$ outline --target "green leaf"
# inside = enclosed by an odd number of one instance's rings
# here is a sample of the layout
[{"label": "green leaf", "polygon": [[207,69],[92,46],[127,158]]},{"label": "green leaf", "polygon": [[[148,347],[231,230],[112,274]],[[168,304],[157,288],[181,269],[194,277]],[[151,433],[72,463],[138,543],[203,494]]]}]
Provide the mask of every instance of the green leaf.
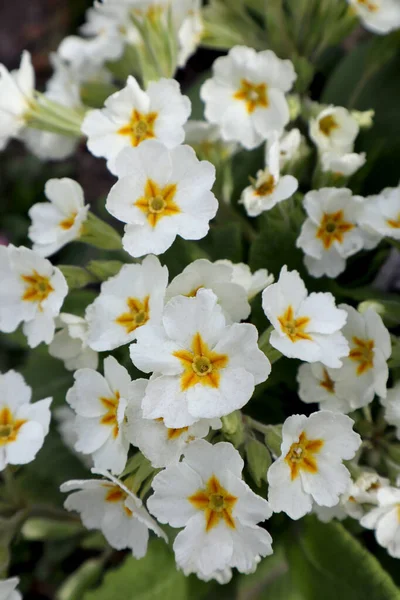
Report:
[{"label": "green leaf", "polygon": [[25,539],[32,541],[55,540],[64,540],[69,537],[73,537],[85,531],[84,530],[80,522],[75,522],[69,521],[67,522],[52,520],[44,518],[31,518],[26,521],[23,526],[21,532]]},{"label": "green leaf", "polygon": [[86,265],[86,269],[98,279],[98,280],[103,281],[109,278],[118,274],[122,267],[124,263],[120,261],[114,260],[92,260]]},{"label": "green leaf", "polygon": [[122,243],[120,235],[113,227],[96,216],[93,213],[89,212],[86,220],[83,225],[80,241],[84,242],[97,248],[108,250],[122,250]]},{"label": "green leaf", "polygon": [[290,573],[294,586],[305,600],[366,600],[400,600],[400,592],[387,572],[383,569],[377,559],[339,523],[322,524],[313,516],[304,518],[286,537],[285,545],[290,568]]},{"label": "green leaf", "polygon": [[243,261],[243,254],[242,231],[240,224],[236,222],[231,222],[223,225],[218,225],[210,230],[211,251],[210,252],[213,260],[226,259],[230,260],[235,263]]},{"label": "green leaf", "polygon": [[57,265],[63,274],[67,282],[69,289],[78,289],[82,288],[91,283],[95,282],[96,280],[89,272],[82,268],[77,266],[69,265]]},{"label": "green leaf", "polygon": [[94,585],[99,579],[103,569],[103,561],[96,559],[90,559],[85,562],[71,575],[70,575],[58,590],[56,594],[56,600],[81,600],[82,594]]},{"label": "green leaf", "polygon": [[122,565],[115,569],[107,572],[100,587],[93,591],[87,593],[83,596],[83,600],[111,600],[117,596],[119,600],[193,600],[188,595],[188,579],[180,572],[176,570],[173,553],[162,540],[154,540],[150,543],[146,557],[139,561],[130,556],[126,558]]},{"label": "green leaf", "polygon": [[271,456],[265,445],[259,441],[253,438],[254,439],[249,439],[245,446],[245,449],[247,461],[247,466],[254,481],[259,488],[262,484],[262,481],[267,481],[267,471],[272,462]]}]

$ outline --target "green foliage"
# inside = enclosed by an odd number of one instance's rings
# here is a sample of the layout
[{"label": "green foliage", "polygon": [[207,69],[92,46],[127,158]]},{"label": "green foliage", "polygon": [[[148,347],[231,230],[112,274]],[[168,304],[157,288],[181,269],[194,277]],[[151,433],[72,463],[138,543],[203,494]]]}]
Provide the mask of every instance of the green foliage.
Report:
[{"label": "green foliage", "polygon": [[78,289],[82,288],[96,280],[88,271],[83,268],[77,266],[69,265],[57,265],[63,274],[67,282],[69,289]]},{"label": "green foliage", "polygon": [[395,585],[388,573],[384,571],[375,557],[339,523],[321,523],[314,516],[305,518],[300,522],[293,526],[286,536],[285,548],[287,555],[293,587],[299,592],[304,600],[338,600],[366,600],[400,600],[400,591]]},{"label": "green foliage", "polygon": [[80,566],[73,574],[68,577],[61,587],[57,591],[55,600],[81,600],[84,593],[96,583],[99,579],[103,569],[103,561],[99,559],[89,559]]},{"label": "green foliage", "polygon": [[196,596],[189,597],[188,593],[189,587],[188,579],[180,572],[176,570],[173,553],[162,540],[153,540],[150,544],[145,558],[138,561],[129,555],[120,566],[107,572],[102,583],[99,588],[84,595],[82,600],[111,600],[117,592],[119,600],[195,600]]},{"label": "green foliage", "polygon": [[267,471],[272,462],[271,456],[265,445],[253,437],[247,441],[245,445],[245,450],[247,462],[247,466],[252,477],[257,486],[260,487],[263,481],[267,481]]}]

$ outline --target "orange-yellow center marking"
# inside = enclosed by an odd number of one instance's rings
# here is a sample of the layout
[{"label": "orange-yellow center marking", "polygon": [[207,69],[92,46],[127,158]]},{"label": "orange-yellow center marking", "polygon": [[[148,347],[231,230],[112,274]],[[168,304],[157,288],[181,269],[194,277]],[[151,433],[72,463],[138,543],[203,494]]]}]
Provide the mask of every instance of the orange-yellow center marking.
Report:
[{"label": "orange-yellow center marking", "polygon": [[323,134],[328,137],[330,136],[333,131],[339,127],[335,119],[332,115],[328,115],[319,120],[319,128],[322,133]]},{"label": "orange-yellow center marking", "polygon": [[187,499],[196,509],[204,511],[205,517],[205,528],[207,533],[223,519],[226,525],[234,530],[235,523],[232,512],[238,498],[230,494],[220,483],[216,476],[212,475],[208,481],[205,489],[200,489],[194,494]]},{"label": "orange-yellow center marking", "polygon": [[[188,427],[178,428],[166,428],[167,430],[167,436],[168,440],[174,440],[179,438],[183,433],[188,431],[189,427],[187,426]],[[159,422],[164,423],[164,419],[162,418],[157,418],[156,421]]]},{"label": "orange-yellow center marking", "polygon": [[336,241],[343,243],[344,234],[350,231],[354,228],[354,224],[345,221],[343,210],[340,210],[334,213],[326,213],[324,214],[319,227],[316,233],[316,237],[321,240],[325,249],[328,250],[332,245]]},{"label": "orange-yellow center marking", "polygon": [[165,217],[172,216],[180,213],[181,211],[178,205],[173,201],[177,190],[177,184],[169,184],[163,188],[162,188],[152,180],[148,179],[145,186],[144,195],[133,204],[145,213],[148,221],[152,227],[156,226],[159,220]]},{"label": "orange-yellow center marking", "polygon": [[117,415],[120,397],[119,391],[116,391],[113,397],[109,398],[105,397],[100,397],[100,401],[107,410],[107,411],[102,417],[100,421],[101,424],[113,427],[113,437],[115,438],[118,436],[119,430]]},{"label": "orange-yellow center marking", "polygon": [[369,11],[372,12],[376,12],[379,10],[379,6],[370,0],[357,0],[358,4],[359,4],[364,7]]},{"label": "orange-yellow center marking", "polygon": [[152,112],[145,114],[133,109],[130,122],[122,127],[116,132],[119,134],[129,136],[131,141],[131,145],[136,147],[144,140],[155,138],[154,125],[158,116],[158,112]]},{"label": "orange-yellow center marking", "polygon": [[309,317],[300,317],[295,320],[293,308],[290,304],[285,312],[280,316],[278,318],[282,330],[289,338],[292,342],[296,342],[300,340],[312,340],[312,337],[307,333],[304,330],[310,321]]},{"label": "orange-yellow center marking", "polygon": [[358,363],[357,370],[357,375],[361,375],[371,369],[374,365],[374,341],[370,340],[362,339],[355,336],[351,339],[354,345],[349,354],[349,358],[357,363]]},{"label": "orange-yellow center marking", "polygon": [[269,105],[267,86],[265,83],[258,84],[254,84],[246,79],[242,79],[239,90],[234,93],[233,98],[240,100],[245,102],[248,113],[253,113],[256,108],[267,108]]},{"label": "orange-yellow center marking", "polygon": [[21,279],[23,280],[26,285],[22,298],[22,300],[27,301],[36,302],[40,304],[55,290],[50,283],[49,277],[41,276],[35,269],[31,275],[21,275]]},{"label": "orange-yellow center marking", "polygon": [[317,462],[315,456],[321,449],[324,443],[323,440],[318,439],[314,440],[309,440],[304,431],[300,435],[298,442],[292,444],[285,458],[286,461],[290,468],[292,481],[297,478],[301,470],[314,474],[318,472]]},{"label": "orange-yellow center marking", "polygon": [[149,319],[150,315],[149,304],[150,296],[148,295],[142,300],[135,298],[129,297],[126,302],[127,302],[128,310],[117,317],[115,320],[118,324],[125,328],[127,333],[129,334],[146,323]]},{"label": "orange-yellow center marking", "polygon": [[327,391],[332,394],[334,394],[335,390],[335,384],[333,380],[330,377],[326,369],[324,369],[323,374],[323,378],[319,383],[321,387],[322,387]]},{"label": "orange-yellow center marking", "polygon": [[74,212],[68,217],[63,220],[59,223],[59,227],[60,227],[65,230],[68,230],[72,228],[75,222],[75,221],[77,214],[78,213]]},{"label": "orange-yellow center marking", "polygon": [[181,377],[181,390],[184,391],[199,383],[209,387],[218,388],[220,380],[220,370],[226,367],[228,363],[228,356],[211,351],[208,346],[203,340],[200,334],[196,332],[192,341],[191,350],[185,350],[177,351],[173,353],[181,362],[184,368],[184,371]]},{"label": "orange-yellow center marking", "polygon": [[[127,497],[126,492],[117,486],[113,486],[105,483],[105,487],[110,488],[106,495],[105,500],[107,502],[113,503],[120,502],[124,503]],[[129,508],[124,505],[123,508],[125,512],[128,516],[132,516],[132,512]]]},{"label": "orange-yellow center marking", "polygon": [[386,221],[389,226],[393,228],[398,229],[400,228],[400,213],[397,215],[397,219],[389,219]]},{"label": "orange-yellow center marking", "polygon": [[19,431],[23,424],[27,422],[26,420],[22,419],[18,419],[14,420],[11,410],[7,407],[3,407],[5,408],[0,409],[0,446],[5,445],[16,440]]},{"label": "orange-yellow center marking", "polygon": [[275,184],[275,180],[274,176],[270,174],[265,181],[258,186],[256,187],[254,191],[255,195],[262,197],[262,196],[266,196],[272,194],[275,189],[276,185]]}]

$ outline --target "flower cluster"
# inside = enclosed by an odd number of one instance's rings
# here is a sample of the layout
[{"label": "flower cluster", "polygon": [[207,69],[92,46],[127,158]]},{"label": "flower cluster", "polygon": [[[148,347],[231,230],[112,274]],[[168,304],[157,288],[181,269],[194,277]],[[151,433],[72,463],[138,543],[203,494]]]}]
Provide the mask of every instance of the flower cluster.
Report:
[{"label": "flower cluster", "polygon": [[[397,244],[400,239],[400,184],[364,198],[350,179],[367,163],[366,153],[355,152],[358,133],[372,124],[372,112],[358,113],[341,106],[318,104],[302,97],[305,63],[283,59],[270,49],[228,43],[228,53],[216,59],[199,92],[204,105],[204,120],[190,120],[192,105],[174,76],[209,33],[202,17],[208,14],[199,1],[102,0],[89,9],[79,35],[65,38],[51,60],[55,70],[43,93],[36,91],[29,53],[24,52],[19,70],[10,72],[0,64],[0,149],[13,137],[23,141],[40,159],[64,159],[84,139],[83,149],[100,159],[116,180],[106,192],[100,218],[86,202],[83,187],[71,177],[47,180],[43,200],[30,207],[28,237],[33,247],[0,246],[0,331],[33,348],[44,342],[52,359],[59,360],[69,387],[54,411],[62,441],[91,473],[90,478],[63,482],[64,509],[77,513],[86,530],[99,530],[114,550],[130,550],[136,559],[145,557],[151,533],[169,543],[162,524],[178,530],[172,545],[177,567],[185,574],[226,584],[235,570],[248,575],[273,551],[274,513],[284,513],[293,521],[313,512],[321,522],[349,517],[375,532],[377,541],[391,556],[400,558],[400,485],[393,471],[393,439],[400,439],[399,342],[388,327],[400,325],[400,309],[391,297],[353,307],[353,300],[370,300],[366,286],[348,286],[342,272],[354,279],[360,253]],[[20,373],[12,370],[0,375],[0,472],[14,476],[14,466],[32,462],[49,434],[51,397],[31,403],[31,390]],[[348,0],[367,28],[381,34],[400,27],[398,0]],[[95,247],[72,265],[54,265],[70,243]],[[16,578],[0,581],[0,597],[19,600]],[[235,169],[252,150],[257,157],[242,179],[235,180]],[[124,75],[117,79],[109,65],[119,66]],[[270,419],[267,410],[285,396]],[[136,56],[137,68],[132,75],[132,56]],[[268,252],[275,255],[269,272]],[[103,92],[90,101],[92,90]]]}]

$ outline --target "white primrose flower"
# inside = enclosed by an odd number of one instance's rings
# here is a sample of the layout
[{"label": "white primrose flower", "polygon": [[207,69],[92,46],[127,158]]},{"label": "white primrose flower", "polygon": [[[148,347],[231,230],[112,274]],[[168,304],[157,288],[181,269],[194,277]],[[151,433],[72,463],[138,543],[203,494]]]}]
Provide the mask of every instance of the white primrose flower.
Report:
[{"label": "white primrose flower", "polygon": [[172,79],[162,78],[155,82],[150,82],[146,91],[142,90],[134,76],[129,76],[126,87],[110,96],[105,102],[105,109],[89,111],[82,124],[82,131],[88,138],[87,144],[88,148],[93,155],[106,158],[109,170],[114,174],[118,174],[116,168],[116,157],[123,148],[132,146],[136,147],[145,140],[152,139],[157,139],[169,148],[177,146],[184,141],[185,134],[183,126],[189,117],[191,110],[191,104],[189,99],[181,94],[178,82]]},{"label": "white primrose flower", "polygon": [[213,65],[213,77],[205,82],[201,88],[200,95],[205,104],[205,115],[207,120],[220,126],[222,138],[227,141],[237,141],[248,150],[259,145],[275,131],[282,131],[289,120],[289,110],[285,94],[289,92],[297,76],[291,60],[280,60],[272,50],[257,52],[252,48],[241,46],[234,46],[226,56],[216,59]]},{"label": "white primrose flower", "polygon": [[88,332],[88,324],[86,320],[73,314],[65,313],[61,313],[56,321],[56,327],[60,327],[56,333],[53,340],[48,348],[49,354],[54,357],[63,361],[66,369],[72,371],[81,368],[85,368],[97,369],[98,361],[98,354],[88,346],[87,342]]},{"label": "white primrose flower", "polygon": [[172,280],[167,289],[166,296],[167,301],[175,296],[182,295],[189,297],[193,297],[197,295],[198,290],[206,288],[212,290],[217,297],[225,317],[227,321],[237,322],[248,318],[251,310],[245,289],[232,281],[233,275],[233,268],[226,264],[213,263],[206,259],[198,259],[189,264],[183,271]]},{"label": "white primrose flower", "polygon": [[149,253],[160,254],[166,251],[173,243],[177,235],[189,240],[197,240],[206,236],[209,229],[209,221],[216,215],[218,203],[211,189],[215,180],[215,167],[207,161],[198,161],[193,149],[188,146],[179,146],[170,150],[156,140],[147,140],[135,148],[125,148],[119,155],[116,162],[116,170],[119,180],[112,188],[107,199],[106,208],[114,217],[126,223],[123,244],[125,250],[134,257],[139,257]]},{"label": "white primrose flower", "polygon": [[308,362],[322,362],[325,366],[336,368],[342,365],[341,358],[348,355],[349,347],[346,340],[340,331],[346,320],[346,311],[336,308],[334,297],[329,293],[308,293],[303,281],[297,271],[288,271],[285,265],[281,270],[279,280],[265,289],[262,295],[262,305],[264,311],[274,328],[270,338],[270,344],[284,355],[290,358],[296,358]]},{"label": "white primrose flower", "polygon": [[384,417],[387,423],[392,426],[396,427],[396,435],[399,440],[400,438],[400,382],[397,382],[395,386],[387,391],[386,398],[380,398],[381,403],[385,408],[385,413]]},{"label": "white primrose flower", "polygon": [[[300,154],[300,146],[304,140],[304,136],[302,136],[299,129],[294,128],[289,131],[285,131],[279,140],[279,164],[281,171],[287,165],[298,158]],[[266,147],[266,162],[268,162],[268,157],[270,149],[270,145],[267,140]]]},{"label": "white primrose flower", "polygon": [[295,520],[300,518],[312,510],[313,501],[320,506],[332,507],[338,504],[341,494],[346,492],[351,482],[350,473],[341,461],[352,459],[361,444],[361,437],[352,430],[354,422],[348,416],[328,411],[313,412],[309,417],[302,415],[293,415],[284,422],[282,434],[281,456],[272,464],[268,471],[269,494],[268,500],[274,512],[284,512]]},{"label": "white primrose flower", "polygon": [[232,282],[243,287],[246,292],[248,300],[251,301],[256,295],[274,282],[274,276],[265,269],[260,269],[253,273],[251,271],[249,266],[244,263],[233,263],[229,260],[226,259],[216,260],[216,264],[226,265],[232,267]]},{"label": "white primrose flower", "polygon": [[360,18],[365,28],[377,34],[386,34],[393,30],[400,28],[400,6],[397,0],[347,0],[351,7]]},{"label": "white primrose flower", "polygon": [[31,207],[28,213],[32,221],[28,234],[33,244],[33,250],[42,256],[47,257],[55,253],[68,243],[79,238],[81,234],[83,225],[87,218],[89,206],[84,204],[84,194],[81,186],[75,181],[69,178],[47,180],[45,187],[45,194],[49,201],[35,204]]},{"label": "white primrose flower", "polygon": [[25,464],[33,461],[37,453],[43,445],[46,436],[48,432],[51,417],[50,406],[52,399],[47,398],[31,404],[32,389],[25,383],[23,376],[12,370],[0,375],[0,472],[9,464],[16,465]]},{"label": "white primrose flower", "polygon": [[117,550],[130,549],[134,557],[138,559],[144,557],[147,551],[150,530],[167,541],[166,535],[147,511],[141,500],[120,481],[106,471],[93,470],[92,472],[102,475],[104,479],[76,480],[65,482],[60,488],[62,492],[71,493],[64,503],[64,507],[70,511],[75,511],[79,513],[83,524],[88,530],[100,530],[110,545]]},{"label": "white primrose flower", "polygon": [[131,444],[137,447],[151,463],[154,468],[162,468],[179,461],[186,448],[187,444],[198,438],[204,438],[209,432],[210,428],[215,429],[222,427],[222,423],[219,418],[209,419],[201,419],[192,425],[181,428],[170,428],[166,427],[162,418],[152,420],[143,418],[143,412],[141,408],[141,403],[145,395],[148,380],[138,379],[132,382],[130,402],[126,412],[127,423],[126,428],[127,436]]},{"label": "white primrose flower", "polygon": [[4,580],[0,580],[0,596],[1,600],[22,600],[22,596],[20,592],[16,588],[19,583],[19,577],[14,577]]},{"label": "white primrose flower", "polygon": [[309,133],[312,140],[320,151],[327,151],[336,152],[340,154],[346,154],[352,152],[354,142],[359,132],[359,126],[356,120],[347,109],[341,107],[329,106],[321,111],[316,118],[310,120]]},{"label": "white primrose flower", "polygon": [[400,513],[399,509],[400,503],[400,489],[388,486],[378,489],[377,494],[377,500],[378,506],[369,511],[365,516],[361,518],[360,523],[365,528],[375,530],[375,536],[378,544],[385,548],[390,556],[396,558],[400,558]]},{"label": "white primrose flower", "polygon": [[272,539],[268,532],[256,524],[271,517],[271,509],[266,501],[255,494],[242,479],[243,461],[238,451],[229,443],[223,442],[213,445],[203,440],[197,440],[186,447],[183,462],[168,467],[153,478],[152,485],[155,493],[148,499],[148,509],[162,523],[168,523],[173,527],[185,528],[176,537],[173,546],[178,567],[187,575],[191,573],[198,573],[202,579],[221,575],[226,582],[229,576],[227,569],[236,567],[240,572],[247,573],[253,571],[260,558],[272,554]]},{"label": "white primrose flower", "polygon": [[57,429],[66,447],[90,470],[93,466],[93,461],[90,455],[83,454],[75,450],[75,446],[78,440],[75,424],[76,416],[73,410],[68,406],[63,406],[56,408],[53,412],[54,416],[57,422]]},{"label": "white primrose flower", "polygon": [[388,237],[395,239],[400,240],[400,186],[394,188],[386,188],[378,195],[368,197],[362,201],[361,205],[362,211],[360,217],[360,225],[368,232],[379,238]]},{"label": "white primrose flower", "polygon": [[204,25],[201,13],[201,0],[182,0],[180,1],[175,1],[172,5],[174,19],[176,22],[178,45],[179,43],[178,60],[178,66],[182,68],[185,66],[189,58],[194,54],[201,42],[204,31]]},{"label": "white primrose flower", "polygon": [[315,277],[320,277],[324,275],[335,278],[346,269],[346,259],[360,251],[364,246],[364,233],[358,225],[358,219],[360,212],[360,203],[352,197],[351,190],[344,188],[324,188],[308,192],[305,196],[303,204],[308,217],[303,223],[300,234],[295,245],[305,253],[304,262],[310,274]]},{"label": "white primrose flower", "polygon": [[278,203],[291,197],[298,190],[298,182],[296,178],[291,175],[280,176],[280,162],[281,158],[279,138],[279,134],[273,133],[268,142],[267,163],[267,167],[263,170],[259,170],[257,174],[257,178],[253,185],[248,187],[243,190],[241,200],[248,215],[252,217],[258,216],[263,212],[271,209]]},{"label": "white primrose flower", "polygon": [[215,147],[222,149],[222,156],[226,158],[233,155],[238,149],[238,144],[235,142],[224,142],[221,137],[220,127],[216,124],[212,124],[206,121],[194,120],[188,120],[184,127],[185,131],[185,142],[193,147],[196,151],[201,153],[206,156],[210,155]]},{"label": "white primrose flower", "polygon": [[159,321],[163,310],[165,292],[168,282],[168,271],[166,266],[162,266],[157,257],[150,255],[145,258],[141,264],[130,264],[124,265],[116,276],[110,278],[102,284],[100,294],[86,310],[86,318],[88,325],[88,333],[87,342],[90,347],[97,351],[111,350],[134,340],[139,329],[154,321]]},{"label": "white primrose flower", "polygon": [[58,315],[68,291],[67,283],[61,271],[47,260],[28,248],[11,246],[0,246],[0,279],[2,283],[0,290],[0,331],[7,333],[13,332],[23,322],[23,331],[27,338],[30,347],[35,347],[42,342],[49,344],[53,340],[55,329],[55,319]]},{"label": "white primrose flower", "polygon": [[298,395],[303,402],[311,404],[318,403],[320,409],[347,414],[370,403],[371,399],[369,395],[355,393],[353,387],[353,377],[349,378],[349,374],[342,368],[331,368],[327,367],[321,363],[314,363],[312,364],[304,364],[299,367],[297,378],[299,384]]},{"label": "white primrose flower", "polygon": [[95,467],[109,470],[114,473],[118,474],[122,472],[126,463],[129,446],[129,441],[126,434],[126,426],[125,413],[130,401],[130,389],[132,382],[127,370],[118,363],[114,357],[110,356],[104,360],[104,376],[92,369],[80,369],[74,373],[75,383],[68,391],[66,400],[76,413],[75,429],[77,434],[76,451],[92,455]]},{"label": "white primrose flower", "polygon": [[22,55],[19,69],[11,72],[9,72],[3,64],[0,64],[0,150],[4,149],[11,138],[18,138],[26,124],[27,116],[35,102],[34,96],[35,86],[35,76],[31,61],[30,52],[24,51]]},{"label": "white primrose flower", "polygon": [[145,372],[154,372],[148,384],[142,406],[144,418],[151,419],[163,418],[166,428],[185,428],[199,420],[220,417],[244,406],[252,396],[255,386],[268,378],[271,368],[268,358],[258,349],[256,328],[249,323],[228,325],[214,293],[209,290],[199,290],[195,297],[176,296],[166,305],[160,325],[151,325],[137,332],[137,343],[130,346],[131,360],[136,367]]},{"label": "white primrose flower", "polygon": [[350,153],[342,154],[339,152],[328,152],[330,151],[321,153],[321,166],[323,172],[331,172],[337,177],[349,177],[355,174],[366,162],[366,155],[364,152],[359,154],[355,153]]},{"label": "white primrose flower", "polygon": [[389,372],[387,362],[391,354],[391,346],[390,335],[381,318],[371,307],[361,314],[351,306],[341,304],[340,309],[347,311],[347,319],[342,331],[348,342],[350,349],[348,357],[343,359],[342,378],[346,380],[348,401],[354,407],[362,406],[372,401],[375,394],[385,399],[387,393],[386,386]]}]

